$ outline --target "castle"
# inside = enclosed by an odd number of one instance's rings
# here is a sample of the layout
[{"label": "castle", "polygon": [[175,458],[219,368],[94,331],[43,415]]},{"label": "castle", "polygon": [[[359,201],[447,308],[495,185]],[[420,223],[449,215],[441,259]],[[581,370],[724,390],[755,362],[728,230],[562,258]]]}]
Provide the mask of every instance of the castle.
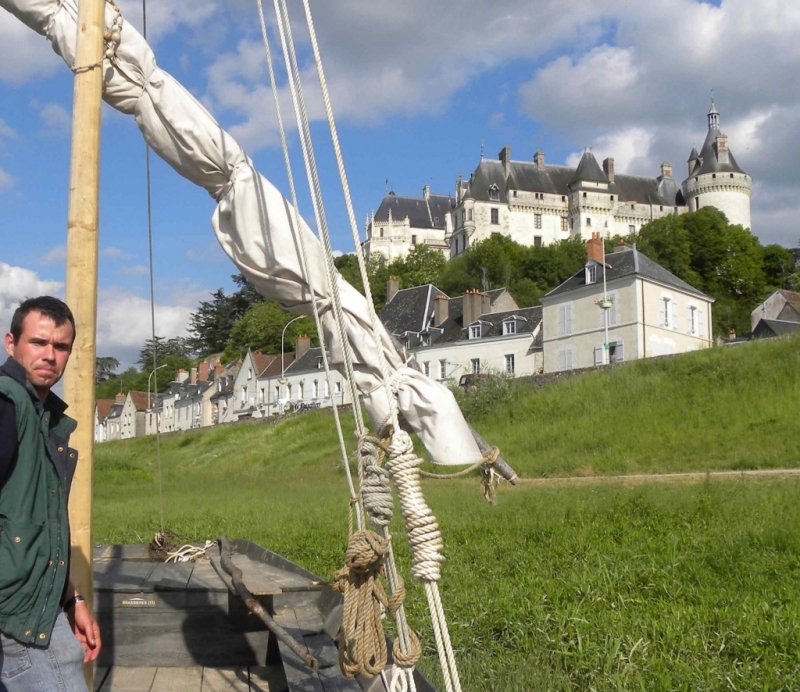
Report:
[{"label": "castle", "polygon": [[738,165],[728,147],[727,137],[719,128],[719,114],[712,99],[706,138],[700,152],[693,147],[688,162],[688,177],[678,186],[671,163],[662,163],[659,177],[615,174],[613,158],[606,158],[601,166],[590,151],[585,151],[577,167],[548,164],[543,151],[536,151],[532,161],[513,161],[509,146],[503,148],[497,160],[482,159],[468,180],[458,179],[454,196],[431,195],[426,185],[422,199],[387,195],[378,211],[367,220],[367,237],[364,246],[368,255],[378,252],[389,260],[403,256],[419,243],[443,251],[450,259],[459,256],[472,244],[499,232],[524,245],[542,246],[573,237],[590,237],[593,231],[609,236],[629,236],[654,219],[713,206],[723,212],[731,223],[751,228],[750,203],[752,180]]}]

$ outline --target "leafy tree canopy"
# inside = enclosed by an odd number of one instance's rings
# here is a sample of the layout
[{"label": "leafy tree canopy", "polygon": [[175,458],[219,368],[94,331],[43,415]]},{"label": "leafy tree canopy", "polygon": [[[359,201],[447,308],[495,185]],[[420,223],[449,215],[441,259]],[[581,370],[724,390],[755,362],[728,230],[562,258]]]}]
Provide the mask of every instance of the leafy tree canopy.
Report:
[{"label": "leafy tree canopy", "polygon": [[[224,361],[238,360],[246,354],[248,348],[272,354],[280,353],[283,330],[296,316],[283,310],[275,301],[263,300],[253,304],[243,316],[233,326],[223,357]],[[308,316],[298,320],[289,325],[285,332],[284,341],[284,348],[287,352],[295,350],[296,338],[303,333],[312,336],[312,344],[318,343],[313,317]]]}]

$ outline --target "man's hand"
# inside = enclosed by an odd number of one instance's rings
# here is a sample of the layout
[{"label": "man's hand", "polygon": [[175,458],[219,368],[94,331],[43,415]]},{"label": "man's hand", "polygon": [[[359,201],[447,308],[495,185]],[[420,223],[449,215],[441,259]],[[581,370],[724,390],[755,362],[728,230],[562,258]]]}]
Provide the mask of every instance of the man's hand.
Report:
[{"label": "man's hand", "polygon": [[79,601],[71,608],[67,612],[68,619],[74,634],[83,647],[85,652],[84,663],[95,661],[97,658],[101,649],[101,641],[99,627],[97,622],[84,601]]}]

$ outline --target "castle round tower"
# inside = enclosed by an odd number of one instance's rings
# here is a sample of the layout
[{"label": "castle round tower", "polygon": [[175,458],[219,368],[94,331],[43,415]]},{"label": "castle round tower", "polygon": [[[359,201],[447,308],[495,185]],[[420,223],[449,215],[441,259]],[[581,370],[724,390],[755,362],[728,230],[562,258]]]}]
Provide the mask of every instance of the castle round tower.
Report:
[{"label": "castle round tower", "polygon": [[719,128],[719,114],[712,99],[711,109],[708,114],[708,133],[700,153],[693,147],[688,163],[689,176],[682,184],[683,196],[689,211],[695,211],[703,207],[714,206],[725,214],[731,224],[739,224],[746,228],[751,228],[750,199],[752,192],[752,180],[738,165],[729,149],[727,137]]}]

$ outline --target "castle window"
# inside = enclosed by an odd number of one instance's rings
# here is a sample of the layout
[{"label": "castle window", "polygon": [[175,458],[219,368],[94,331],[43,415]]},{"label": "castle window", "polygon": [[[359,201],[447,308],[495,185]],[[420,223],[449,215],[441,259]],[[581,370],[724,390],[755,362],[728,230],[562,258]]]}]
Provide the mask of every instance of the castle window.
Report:
[{"label": "castle window", "polygon": [[566,200],[565,196],[562,195],[561,200],[563,202],[567,201]]},{"label": "castle window", "polygon": [[380,234],[379,234],[382,239],[384,236],[384,230],[382,227],[380,230]]},{"label": "castle window", "polygon": [[583,198],[585,199],[587,198],[587,194],[585,191],[583,194]]},{"label": "castle window", "polygon": [[517,192],[515,189],[513,192],[513,197],[516,198],[517,196]]},{"label": "castle window", "polygon": [[495,225],[499,225],[499,209],[497,208],[491,208],[490,212],[491,220],[491,224]]},{"label": "castle window", "polygon": [[411,241],[412,245],[416,245],[417,243],[417,237],[416,235],[412,235],[411,237]]},{"label": "castle window", "polygon": [[613,202],[614,202],[614,195],[611,195],[610,197],[610,201]]},{"label": "castle window", "polygon": [[700,200],[699,196],[698,196],[695,201],[696,203],[695,210],[699,210],[700,206]]},{"label": "castle window", "polygon": [[591,224],[591,219],[592,218],[588,217],[586,219],[586,225],[587,227],[591,227],[592,223]]},{"label": "castle window", "polygon": [[489,199],[495,201],[499,201],[499,189],[495,183],[489,189]]},{"label": "castle window", "polygon": [[473,210],[471,209],[469,209],[467,213],[468,215],[468,220],[471,221],[473,220]]},{"label": "castle window", "polygon": [[629,225],[628,228],[629,234],[634,234],[635,232],[635,225]]},{"label": "castle window", "polygon": [[534,217],[534,226],[537,230],[542,228],[542,215],[540,214],[535,214]]},{"label": "castle window", "polygon": [[568,221],[567,217],[561,217],[561,230],[563,231],[567,231],[568,229]]},{"label": "castle window", "polygon": [[734,178],[734,174],[732,172],[730,175],[731,180],[732,179]]},{"label": "castle window", "polygon": [[660,211],[663,212],[664,208],[663,209],[663,205],[660,205]]},{"label": "castle window", "polygon": [[537,248],[541,248],[542,246],[542,237],[540,236],[534,236],[534,247]]},{"label": "castle window", "polygon": [[712,179],[715,179],[716,178],[716,174],[714,174],[716,173],[712,174]]}]

